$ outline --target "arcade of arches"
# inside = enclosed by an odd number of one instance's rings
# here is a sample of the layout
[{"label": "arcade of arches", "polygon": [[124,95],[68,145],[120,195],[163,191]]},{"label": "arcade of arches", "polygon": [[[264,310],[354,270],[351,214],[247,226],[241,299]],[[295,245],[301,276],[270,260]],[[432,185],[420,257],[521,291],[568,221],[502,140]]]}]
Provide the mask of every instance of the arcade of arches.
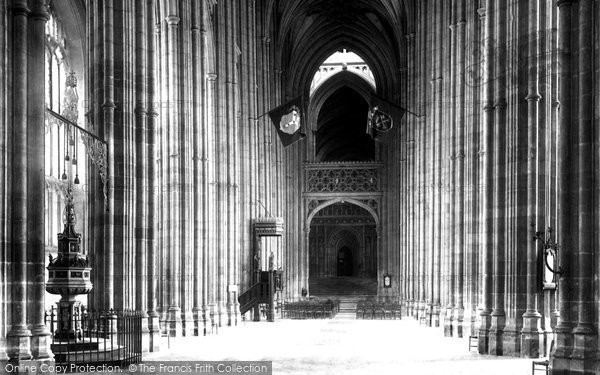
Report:
[{"label": "arcade of arches", "polygon": [[[43,311],[54,301],[45,292],[48,255],[56,256],[56,233],[61,231],[65,186],[72,187],[83,251],[90,263],[93,291],[82,301],[92,309],[134,309],[143,313],[144,351],[157,351],[161,326],[174,336],[201,336],[210,326],[235,326],[241,319],[237,297],[252,284],[254,221],[268,216],[283,217],[285,234],[265,247],[275,267],[284,273],[282,300],[300,300],[316,279],[355,278],[374,282],[373,292],[400,300],[404,316],[418,317],[447,337],[477,336],[480,354],[537,358],[549,351],[552,374],[598,374],[600,307],[599,207],[600,189],[600,5],[597,0],[141,0],[8,0],[0,2],[0,321],[0,361],[43,361],[53,357]],[[305,139],[283,148],[266,112],[302,94],[306,103]],[[404,117],[374,141],[364,133],[370,100],[373,93],[406,110]],[[531,238],[548,236],[559,245],[550,252]],[[383,289],[383,275],[391,276],[391,289]]]}]

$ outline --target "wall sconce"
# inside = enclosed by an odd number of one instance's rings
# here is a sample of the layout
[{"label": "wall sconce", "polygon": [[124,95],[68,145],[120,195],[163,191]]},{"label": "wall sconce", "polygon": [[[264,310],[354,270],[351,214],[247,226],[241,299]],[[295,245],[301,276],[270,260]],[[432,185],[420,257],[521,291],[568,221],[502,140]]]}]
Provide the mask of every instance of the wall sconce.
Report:
[{"label": "wall sconce", "polygon": [[558,264],[558,250],[559,246],[553,238],[553,232],[551,227],[548,227],[547,232],[536,231],[533,240],[542,242],[542,253],[543,284],[543,288],[549,290],[556,289],[557,281],[558,283],[557,275],[560,276],[564,274],[563,269]]},{"label": "wall sconce", "polygon": [[389,273],[385,273],[383,277],[383,284],[384,288],[391,288],[391,283],[392,285],[391,279],[391,275]]}]

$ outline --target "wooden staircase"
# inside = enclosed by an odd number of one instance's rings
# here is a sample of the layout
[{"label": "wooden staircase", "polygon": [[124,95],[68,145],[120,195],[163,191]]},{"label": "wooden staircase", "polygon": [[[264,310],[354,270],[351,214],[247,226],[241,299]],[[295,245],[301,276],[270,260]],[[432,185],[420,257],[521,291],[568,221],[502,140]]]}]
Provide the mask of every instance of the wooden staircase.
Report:
[{"label": "wooden staircase", "polygon": [[238,298],[240,312],[241,316],[253,308],[258,307],[259,304],[266,303],[270,303],[269,296],[269,284],[264,282],[258,282],[253,285],[245,292],[241,294]]},{"label": "wooden staircase", "polygon": [[267,319],[270,321],[274,321],[275,317],[275,305],[274,297],[281,279],[281,271],[257,271],[255,275],[256,283],[238,297],[240,313],[242,315],[254,308],[254,321],[260,321],[260,317],[259,308],[261,304],[267,304]]}]

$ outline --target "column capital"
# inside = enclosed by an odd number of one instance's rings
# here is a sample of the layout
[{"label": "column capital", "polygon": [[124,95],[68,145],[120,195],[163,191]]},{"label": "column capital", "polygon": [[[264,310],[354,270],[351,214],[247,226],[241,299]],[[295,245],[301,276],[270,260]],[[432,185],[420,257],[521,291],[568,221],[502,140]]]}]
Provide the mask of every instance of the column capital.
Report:
[{"label": "column capital", "polygon": [[29,15],[32,19],[39,20],[48,21],[50,17],[50,15],[48,11],[48,7],[45,0],[38,0],[34,2],[33,9],[32,9]]},{"label": "column capital", "polygon": [[567,5],[571,5],[573,2],[573,0],[557,0],[556,2],[556,6],[560,8],[561,7]]},{"label": "column capital", "polygon": [[180,21],[180,19],[178,16],[174,15],[170,15],[165,18],[165,19],[169,25],[174,26],[178,25]]},{"label": "column capital", "polygon": [[28,7],[27,0],[21,0],[19,1],[15,1],[13,2],[12,11],[15,16],[24,15],[28,15],[31,11],[32,10]]},{"label": "column capital", "polygon": [[487,14],[485,6],[477,9],[477,12],[481,20],[485,18]]},{"label": "column capital", "polygon": [[507,101],[503,98],[499,98],[494,105],[494,107],[499,109],[503,109],[507,107]]}]

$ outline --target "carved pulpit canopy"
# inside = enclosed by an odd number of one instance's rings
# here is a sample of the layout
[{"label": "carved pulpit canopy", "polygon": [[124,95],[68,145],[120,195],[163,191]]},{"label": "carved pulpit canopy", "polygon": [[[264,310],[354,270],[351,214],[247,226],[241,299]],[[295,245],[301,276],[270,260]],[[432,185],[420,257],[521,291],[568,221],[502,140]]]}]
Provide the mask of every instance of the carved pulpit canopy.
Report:
[{"label": "carved pulpit canopy", "polygon": [[255,236],[260,237],[279,237],[283,235],[284,231],[284,221],[282,217],[262,217],[254,219],[254,230]]}]

